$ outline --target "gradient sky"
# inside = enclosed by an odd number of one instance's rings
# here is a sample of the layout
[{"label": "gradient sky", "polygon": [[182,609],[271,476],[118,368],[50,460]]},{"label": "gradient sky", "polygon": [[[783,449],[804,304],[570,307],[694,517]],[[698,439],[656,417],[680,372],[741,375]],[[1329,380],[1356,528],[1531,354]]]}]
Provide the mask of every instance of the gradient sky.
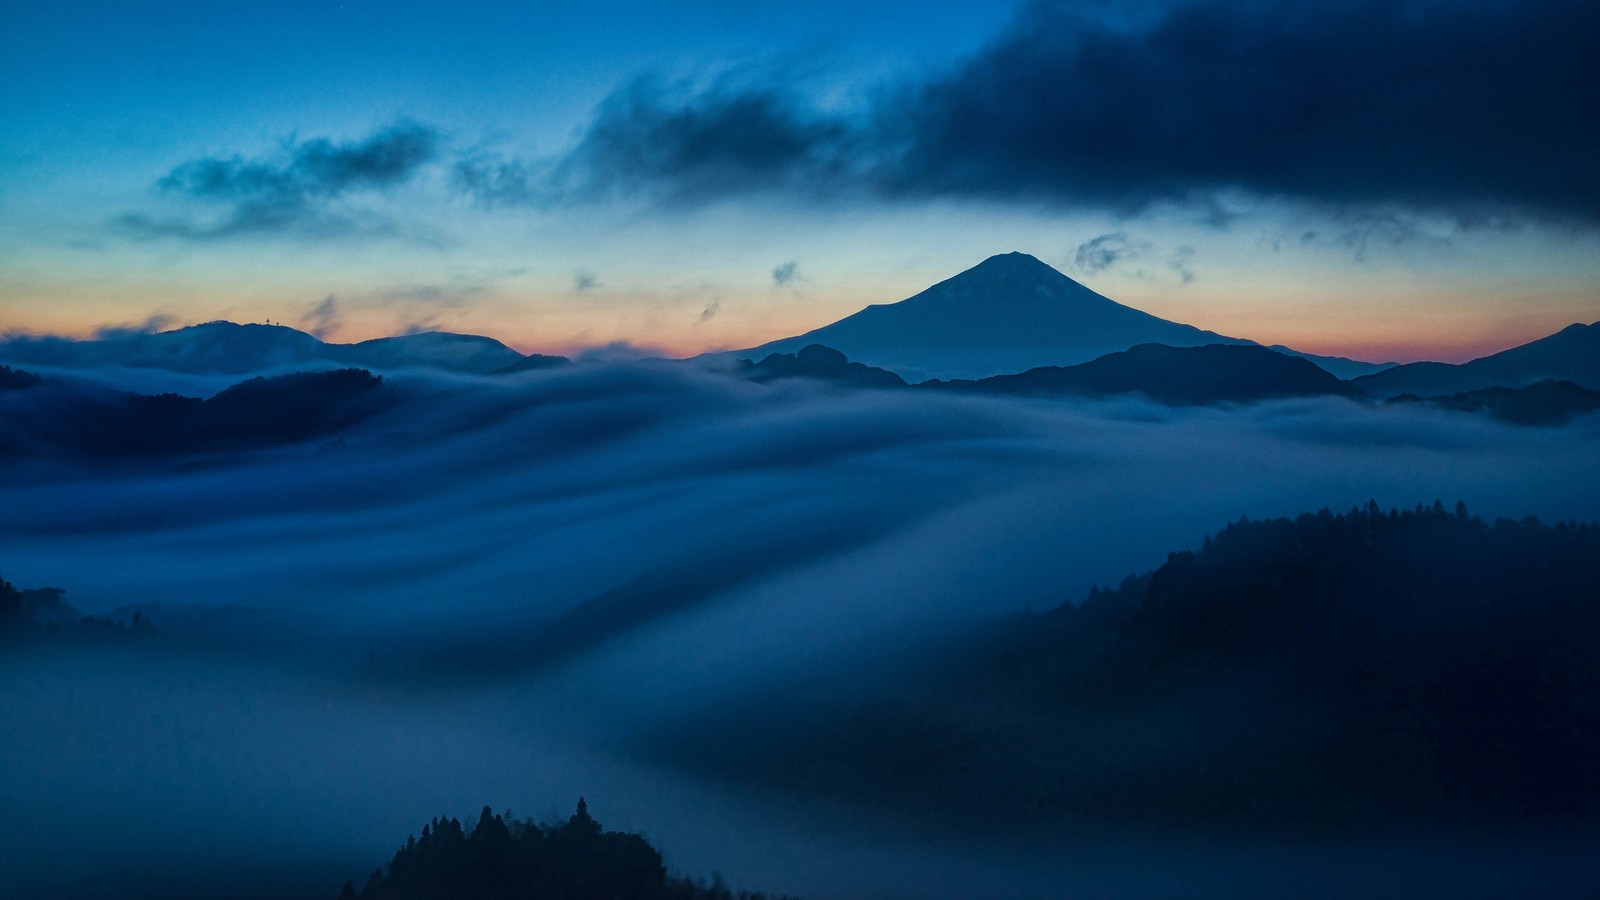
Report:
[{"label": "gradient sky", "polygon": [[755,344],[822,325],[871,303],[894,302],[1001,251],[1028,251],[1114,299],[1178,321],[1268,343],[1374,359],[1465,359],[1600,317],[1599,12],[1590,0],[1369,3],[1327,0],[1151,0],[1021,4],[880,0],[557,3],[0,3],[0,330],[88,335],[107,327],[163,327],[216,319],[284,322],[342,341],[429,328],[490,334],[524,351],[561,351],[616,342],[679,353]]}]

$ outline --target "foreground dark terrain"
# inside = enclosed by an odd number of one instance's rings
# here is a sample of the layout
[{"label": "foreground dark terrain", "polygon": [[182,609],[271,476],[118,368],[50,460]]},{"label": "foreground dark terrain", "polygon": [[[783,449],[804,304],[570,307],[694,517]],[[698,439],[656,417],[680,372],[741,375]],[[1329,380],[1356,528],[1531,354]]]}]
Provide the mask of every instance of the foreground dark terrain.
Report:
[{"label": "foreground dark terrain", "polygon": [[853,709],[762,703],[737,711],[739,739],[702,741],[704,722],[686,731],[685,758],[780,789],[848,797],[982,829],[1096,828],[1108,824],[1308,832],[1410,825],[1563,827],[1600,820],[1600,545],[1600,526],[1476,519],[1461,506],[1382,512],[1375,504],[1345,513],[1229,524],[1196,551],[1175,553],[1160,567],[1046,612],[1015,614],[973,629],[927,662],[900,671],[866,671]]},{"label": "foreground dark terrain", "polygon": [[454,817],[435,817],[418,836],[409,837],[387,865],[373,872],[360,890],[347,881],[339,900],[446,900],[450,898],[476,898],[480,900],[532,900],[539,897],[566,900],[768,900],[768,895],[744,890],[730,891],[717,879],[710,883],[668,877],[661,855],[640,835],[606,831],[589,813],[586,802],[580,798],[576,811],[565,823],[546,825],[500,816],[486,806],[469,830]]}]

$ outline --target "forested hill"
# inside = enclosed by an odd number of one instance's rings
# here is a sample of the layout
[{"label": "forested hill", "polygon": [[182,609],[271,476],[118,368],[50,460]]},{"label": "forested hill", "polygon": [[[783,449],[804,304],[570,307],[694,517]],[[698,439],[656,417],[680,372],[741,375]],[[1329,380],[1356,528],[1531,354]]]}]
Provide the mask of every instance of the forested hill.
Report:
[{"label": "forested hill", "polygon": [[[470,831],[453,817],[434,818],[417,837],[409,837],[387,865],[373,872],[358,892],[354,882],[347,883],[338,900],[609,900],[769,900],[769,894],[727,890],[717,878],[710,884],[669,876],[661,854],[638,834],[605,831],[580,797],[575,814],[566,822],[548,826],[495,814],[487,805]],[[773,895],[770,900],[794,900]]]},{"label": "forested hill", "polygon": [[992,623],[895,681],[863,688],[863,705],[845,713],[772,703],[745,712],[750,741],[718,751],[678,734],[680,758],[802,794],[844,796],[946,820],[1317,828],[1390,823],[1527,824],[1600,819],[1600,526],[1478,519],[1459,506],[1383,512],[1374,503],[1365,509],[1228,525],[1194,552],[1173,553],[1160,568],[1074,604]]},{"label": "forested hill", "polygon": [[329,437],[393,405],[400,398],[382,377],[357,368],[250,378],[205,399],[174,394],[144,395],[52,380],[0,366],[0,458],[30,456],[53,458],[125,459],[253,449]]},{"label": "forested hill", "polygon": [[0,577],[0,648],[10,645],[45,642],[66,639],[101,639],[148,635],[152,630],[151,623],[136,611],[127,622],[92,616],[86,616],[64,601],[65,590],[56,588],[19,589]]}]

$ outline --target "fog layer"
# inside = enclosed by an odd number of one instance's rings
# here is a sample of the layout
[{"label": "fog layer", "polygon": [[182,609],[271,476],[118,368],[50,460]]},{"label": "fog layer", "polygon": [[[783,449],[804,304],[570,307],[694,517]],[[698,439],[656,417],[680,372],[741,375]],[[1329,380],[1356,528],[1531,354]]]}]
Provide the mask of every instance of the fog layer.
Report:
[{"label": "fog layer", "polygon": [[[352,859],[358,880],[413,828],[442,811],[462,816],[486,802],[525,814],[564,813],[580,792],[607,826],[644,830],[679,867],[765,889],[829,897],[854,884],[887,896],[963,896],[1004,869],[1014,896],[1039,895],[1044,884],[1085,884],[1100,895],[1169,893],[1133,852],[1041,862],[1028,851],[941,847],[861,824],[874,838],[801,838],[816,815],[836,823],[846,810],[796,810],[690,783],[631,751],[637,732],[862,656],[911,652],[954,616],[1058,603],[1152,566],[1228,521],[1378,501],[1386,507],[1462,499],[1484,517],[1600,518],[1599,420],[1591,416],[1559,430],[1509,427],[1476,416],[1324,399],[1184,411],[1135,401],[1047,402],[745,382],[679,364],[606,363],[502,379],[393,375],[406,400],[329,443],[237,455],[116,465],[16,462],[0,475],[0,574],[20,587],[60,586],[84,613],[144,610],[162,635],[137,649],[62,650],[8,660],[1,671],[0,793],[10,805],[0,877],[34,892],[183,867],[196,854],[285,871],[306,864],[313,885]],[[1231,892],[1267,894],[1349,850],[1186,846],[1170,864]],[[73,828],[83,839],[70,855],[44,852]]]}]

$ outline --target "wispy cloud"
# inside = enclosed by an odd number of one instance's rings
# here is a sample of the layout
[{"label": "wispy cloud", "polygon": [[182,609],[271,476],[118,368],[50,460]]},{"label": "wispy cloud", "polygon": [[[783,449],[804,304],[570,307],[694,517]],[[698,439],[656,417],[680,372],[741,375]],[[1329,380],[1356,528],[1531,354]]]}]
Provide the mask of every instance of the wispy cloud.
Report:
[{"label": "wispy cloud", "polygon": [[348,195],[389,191],[410,180],[420,169],[440,158],[441,138],[432,127],[402,121],[356,142],[338,143],[326,138],[284,142],[276,154],[250,159],[241,156],[201,158],[182,163],[156,182],[157,192],[187,205],[199,204],[213,212],[196,216],[191,210],[163,217],[135,211],[117,217],[112,224],[130,236],[155,239],[165,238],[200,241],[252,236],[291,235],[321,237],[355,234],[389,234],[395,231],[393,224],[372,214],[335,207],[335,203]]},{"label": "wispy cloud", "polygon": [[94,340],[111,340],[145,334],[151,334],[172,329],[178,320],[167,314],[155,313],[141,322],[110,325],[102,325],[94,330],[93,335]]},{"label": "wispy cloud", "polygon": [[482,149],[459,154],[452,164],[452,181],[457,191],[472,198],[480,205],[488,208],[503,207],[538,206],[554,202],[556,196],[548,185],[540,182],[545,176],[527,161],[496,155]]},{"label": "wispy cloud", "polygon": [[341,320],[337,300],[334,294],[328,294],[314,305],[301,319],[301,323],[307,331],[319,339],[326,339],[339,325]]},{"label": "wispy cloud", "polygon": [[1088,275],[1098,274],[1122,262],[1138,258],[1150,249],[1150,243],[1131,240],[1124,232],[1113,232],[1100,235],[1081,244],[1075,249],[1072,259],[1073,269]]},{"label": "wispy cloud", "polygon": [[1195,247],[1184,245],[1177,248],[1168,258],[1166,264],[1167,268],[1178,276],[1182,283],[1187,284],[1196,280],[1197,275],[1192,266],[1192,261],[1196,253]]}]

